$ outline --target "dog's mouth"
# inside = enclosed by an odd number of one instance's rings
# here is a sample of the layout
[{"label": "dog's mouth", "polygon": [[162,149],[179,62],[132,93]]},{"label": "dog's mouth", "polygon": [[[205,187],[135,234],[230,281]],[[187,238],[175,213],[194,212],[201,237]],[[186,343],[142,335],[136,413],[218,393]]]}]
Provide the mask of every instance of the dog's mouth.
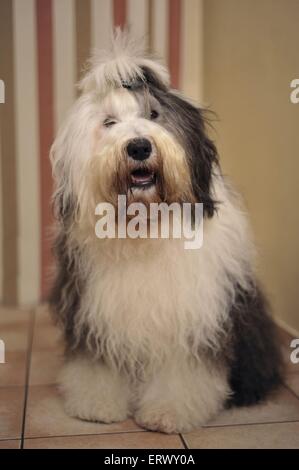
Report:
[{"label": "dog's mouth", "polygon": [[152,170],[145,168],[140,168],[132,171],[130,175],[130,182],[131,188],[138,188],[145,189],[155,184],[156,182],[156,173]]}]

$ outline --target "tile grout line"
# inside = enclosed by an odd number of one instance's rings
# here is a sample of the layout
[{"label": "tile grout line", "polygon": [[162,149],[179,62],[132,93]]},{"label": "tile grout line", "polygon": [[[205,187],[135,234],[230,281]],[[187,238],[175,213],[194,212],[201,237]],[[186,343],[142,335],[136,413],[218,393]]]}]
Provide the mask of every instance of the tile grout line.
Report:
[{"label": "tile grout line", "polygon": [[216,425],[218,424],[212,425],[208,425],[202,426],[202,430],[209,429],[214,429],[231,427],[252,426],[266,425],[281,424],[299,423],[299,419],[294,419],[296,420],[273,421],[269,421],[244,423],[238,423],[222,424]]},{"label": "tile grout line", "polygon": [[189,449],[185,439],[182,433],[181,434],[180,432],[179,437],[183,445],[184,449],[188,450]]},{"label": "tile grout line", "polygon": [[284,381],[284,385],[287,390],[298,400],[299,400],[299,395],[297,395],[297,393],[285,382]]},{"label": "tile grout line", "polygon": [[31,328],[28,337],[27,356],[26,367],[25,390],[24,400],[24,404],[22,420],[21,438],[20,443],[20,449],[23,449],[24,443],[25,428],[26,420],[26,415],[28,398],[30,373],[31,361],[33,341],[34,330],[35,326],[35,315],[36,313],[34,308],[31,313],[31,322],[30,320]]},{"label": "tile grout line", "polygon": [[0,438],[0,443],[10,441],[20,441],[20,438],[18,438],[12,437],[14,438],[8,437],[10,438]]},{"label": "tile grout line", "polygon": [[[76,437],[107,436],[118,436],[124,434],[158,434],[160,434],[155,431],[147,431],[145,428],[144,430],[136,431],[126,431],[106,432],[96,433],[88,434],[90,433],[80,434],[58,434],[47,436],[29,436],[25,438],[26,441],[38,439],[51,439],[59,437],[61,438],[70,437]],[[171,436],[180,438],[180,434],[170,434],[160,433],[164,436]]]}]

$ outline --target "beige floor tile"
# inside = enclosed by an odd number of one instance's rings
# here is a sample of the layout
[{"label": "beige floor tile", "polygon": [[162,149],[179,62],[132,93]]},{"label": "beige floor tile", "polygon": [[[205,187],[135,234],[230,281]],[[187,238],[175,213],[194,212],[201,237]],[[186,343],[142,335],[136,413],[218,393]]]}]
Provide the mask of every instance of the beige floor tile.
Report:
[{"label": "beige floor tile", "polygon": [[239,449],[243,448],[252,449],[265,449],[269,448],[274,449],[285,448],[283,449],[299,448],[299,422],[294,423],[281,423],[253,425],[235,426],[212,428],[205,428],[192,433],[184,434],[184,438],[187,444],[190,449]]},{"label": "beige floor tile", "polygon": [[279,391],[272,396],[264,403],[254,406],[248,407],[234,408],[229,410],[225,410],[208,424],[208,426],[216,426],[244,424],[292,421],[299,420],[299,400],[289,391],[284,386]]},{"label": "beige floor tile", "polygon": [[291,373],[286,376],[285,381],[287,385],[297,396],[299,399],[299,374],[295,373]]},{"label": "beige floor tile", "polygon": [[30,387],[29,391],[26,418],[26,422],[25,437],[41,437],[56,436],[90,434],[112,433],[119,432],[127,432],[141,430],[131,419],[124,422],[108,424],[86,422],[67,416],[63,407],[63,400],[59,395],[56,388],[53,384],[52,386],[34,386]]},{"label": "beige floor tile", "polygon": [[3,449],[19,449],[20,447],[20,440],[0,440],[0,450]]},{"label": "beige floor tile", "polygon": [[63,358],[62,352],[58,350],[48,351],[33,351],[31,358],[31,362],[30,371],[29,381],[30,385],[44,385],[55,384],[57,381],[57,377],[62,364]]},{"label": "beige floor tile", "polygon": [[14,352],[6,351],[5,358],[5,363],[0,363],[0,386],[18,386],[25,385],[26,374],[27,358],[27,352],[23,351]]},{"label": "beige floor tile", "polygon": [[23,411],[24,397],[24,387],[0,387],[0,439],[15,439],[20,438],[21,434],[22,424]]},{"label": "beige floor tile", "polygon": [[26,439],[24,447],[28,449],[31,448],[35,449],[42,448],[54,449],[57,448],[73,449],[77,448],[84,449],[163,449],[182,449],[183,447],[180,438],[177,436],[146,432],[139,432],[135,433],[126,433],[107,435],[76,436],[42,439]]}]

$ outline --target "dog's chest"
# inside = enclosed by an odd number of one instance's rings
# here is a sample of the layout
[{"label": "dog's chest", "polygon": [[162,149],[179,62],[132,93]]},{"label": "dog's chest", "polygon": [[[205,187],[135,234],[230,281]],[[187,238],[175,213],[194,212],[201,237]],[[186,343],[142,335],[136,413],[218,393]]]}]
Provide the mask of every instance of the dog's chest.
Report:
[{"label": "dog's chest", "polygon": [[156,249],[143,250],[134,248],[127,250],[124,256],[119,255],[112,244],[110,250],[95,263],[90,282],[87,287],[86,295],[80,317],[82,324],[87,327],[99,346],[99,353],[108,357],[113,362],[130,364],[134,368],[136,363],[147,361],[156,363],[178,350],[197,352],[200,346],[210,345],[216,338],[223,319],[225,308],[224,300],[223,270],[220,263],[215,263],[210,249],[185,250],[182,241],[163,241]]},{"label": "dog's chest", "polygon": [[203,286],[201,282],[201,271],[198,253],[192,252],[184,249],[182,243],[174,242],[164,243],[163,248],[159,247],[158,252],[147,250],[144,254],[131,252],[131,255],[114,263],[110,261],[102,265],[97,282],[100,316],[107,325],[125,335],[138,334],[161,334],[165,336],[181,329],[191,329],[194,324],[199,322],[203,303]]}]

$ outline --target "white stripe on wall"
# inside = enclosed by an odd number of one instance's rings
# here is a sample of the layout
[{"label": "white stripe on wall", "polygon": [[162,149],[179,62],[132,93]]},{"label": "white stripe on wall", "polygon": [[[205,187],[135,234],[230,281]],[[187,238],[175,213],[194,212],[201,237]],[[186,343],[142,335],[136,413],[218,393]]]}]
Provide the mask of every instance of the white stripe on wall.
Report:
[{"label": "white stripe on wall", "polygon": [[129,26],[130,30],[135,38],[139,41],[143,40],[146,47],[148,40],[148,0],[128,0],[128,5],[127,22]]},{"label": "white stripe on wall", "polygon": [[55,127],[56,131],[60,126],[64,119],[75,98],[76,67],[75,56],[75,9],[74,0],[53,0],[53,38],[54,70],[54,111]]},{"label": "white stripe on wall", "polygon": [[109,48],[113,29],[113,0],[91,0],[91,8],[92,34],[91,38],[92,42],[92,50],[96,49],[98,50],[105,49]]},{"label": "white stripe on wall", "polygon": [[183,0],[182,21],[182,42],[181,73],[181,86],[183,93],[195,100],[198,104],[203,101],[203,0]]},{"label": "white stripe on wall", "polygon": [[154,14],[152,22],[153,32],[152,31],[153,37],[152,42],[153,46],[153,50],[167,65],[168,61],[168,0],[153,0],[153,14]]},{"label": "white stripe on wall", "polygon": [[19,252],[18,279],[18,300],[21,305],[29,305],[36,302],[39,298],[40,286],[40,243],[39,190],[38,141],[37,98],[36,36],[35,0],[13,0],[14,30],[14,50],[16,113],[17,188],[17,195],[19,219],[18,248]]},{"label": "white stripe on wall", "polygon": [[74,0],[53,0],[53,36],[54,72],[54,118],[56,132],[60,126],[64,119],[75,98],[76,69],[75,56],[75,5]]}]

